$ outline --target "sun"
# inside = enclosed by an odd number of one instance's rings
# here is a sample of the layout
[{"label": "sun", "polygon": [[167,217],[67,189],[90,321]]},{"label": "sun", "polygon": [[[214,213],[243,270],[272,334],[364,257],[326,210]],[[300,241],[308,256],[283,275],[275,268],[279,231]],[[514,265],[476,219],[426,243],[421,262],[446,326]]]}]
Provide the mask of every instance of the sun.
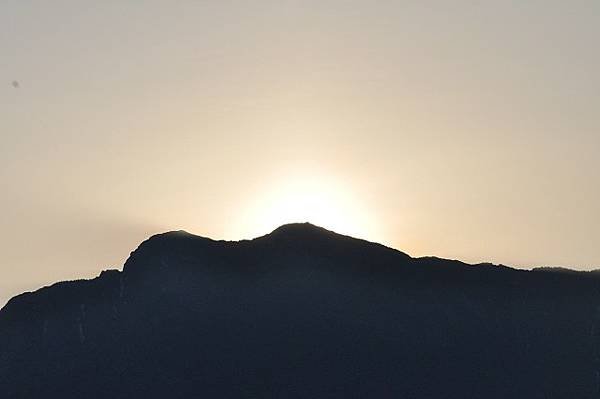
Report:
[{"label": "sun", "polygon": [[238,221],[236,230],[246,237],[253,237],[265,234],[284,224],[302,222],[309,222],[342,234],[369,239],[375,236],[375,223],[365,205],[361,203],[360,197],[349,188],[345,186],[338,180],[319,173],[310,174],[293,174],[280,177],[274,181],[268,183],[268,187],[257,194],[254,200]]}]

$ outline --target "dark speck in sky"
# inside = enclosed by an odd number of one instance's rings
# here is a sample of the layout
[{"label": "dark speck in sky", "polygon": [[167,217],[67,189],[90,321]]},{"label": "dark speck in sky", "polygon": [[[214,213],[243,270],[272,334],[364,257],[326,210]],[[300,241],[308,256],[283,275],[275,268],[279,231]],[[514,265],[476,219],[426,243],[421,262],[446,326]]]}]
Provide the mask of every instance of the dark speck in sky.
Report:
[{"label": "dark speck in sky", "polygon": [[12,81],[12,86],[15,88],[19,88],[20,86],[19,82],[15,80],[16,81]]}]

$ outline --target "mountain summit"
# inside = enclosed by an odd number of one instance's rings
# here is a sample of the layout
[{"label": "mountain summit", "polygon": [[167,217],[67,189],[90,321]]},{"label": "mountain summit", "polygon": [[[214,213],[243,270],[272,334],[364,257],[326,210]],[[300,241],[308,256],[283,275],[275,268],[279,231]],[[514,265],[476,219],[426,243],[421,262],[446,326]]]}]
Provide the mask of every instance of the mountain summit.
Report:
[{"label": "mountain summit", "polygon": [[133,397],[314,398],[598,398],[600,379],[600,276],[596,273],[560,273],[550,270],[523,271],[489,264],[473,265],[436,258],[413,258],[402,252],[377,244],[338,234],[308,223],[285,225],[262,237],[237,242],[212,240],[181,231],[158,234],[143,242],[128,258],[122,270],[105,271],[93,280],[64,282],[13,298],[0,312],[0,390],[5,398],[129,398]]}]

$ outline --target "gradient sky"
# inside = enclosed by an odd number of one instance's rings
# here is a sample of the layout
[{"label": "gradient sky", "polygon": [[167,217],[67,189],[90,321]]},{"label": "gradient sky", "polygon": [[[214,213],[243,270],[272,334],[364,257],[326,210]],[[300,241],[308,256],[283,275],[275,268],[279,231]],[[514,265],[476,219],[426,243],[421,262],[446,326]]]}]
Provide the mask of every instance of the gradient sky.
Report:
[{"label": "gradient sky", "polygon": [[2,226],[0,233],[0,305],[14,294],[60,280],[95,276],[105,268],[120,268],[125,258],[146,236],[175,228],[214,238],[235,239],[256,237],[283,223],[306,220],[401,249],[414,256],[435,255],[473,262],[488,261],[519,266],[562,265],[587,271],[600,265],[600,1],[588,1],[255,1],[50,1],[6,0],[0,1],[0,203]]}]

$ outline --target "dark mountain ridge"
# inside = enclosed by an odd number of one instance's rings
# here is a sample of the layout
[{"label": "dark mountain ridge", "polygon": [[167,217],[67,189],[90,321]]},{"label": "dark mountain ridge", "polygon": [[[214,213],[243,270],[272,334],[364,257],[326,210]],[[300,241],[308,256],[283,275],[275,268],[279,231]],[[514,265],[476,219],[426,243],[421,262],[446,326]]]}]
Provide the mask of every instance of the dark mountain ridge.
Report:
[{"label": "dark mountain ridge", "polygon": [[180,231],[155,235],[141,244],[126,261],[123,270],[104,271],[96,279],[65,282],[16,296],[0,312],[0,391],[8,398],[47,397],[260,397],[334,398],[365,397],[441,398],[595,398],[599,397],[600,276],[594,273],[548,270],[523,271],[489,264],[472,265],[433,257],[415,258],[385,246],[337,234],[307,223],[281,226],[267,236],[237,242],[212,240]]}]

